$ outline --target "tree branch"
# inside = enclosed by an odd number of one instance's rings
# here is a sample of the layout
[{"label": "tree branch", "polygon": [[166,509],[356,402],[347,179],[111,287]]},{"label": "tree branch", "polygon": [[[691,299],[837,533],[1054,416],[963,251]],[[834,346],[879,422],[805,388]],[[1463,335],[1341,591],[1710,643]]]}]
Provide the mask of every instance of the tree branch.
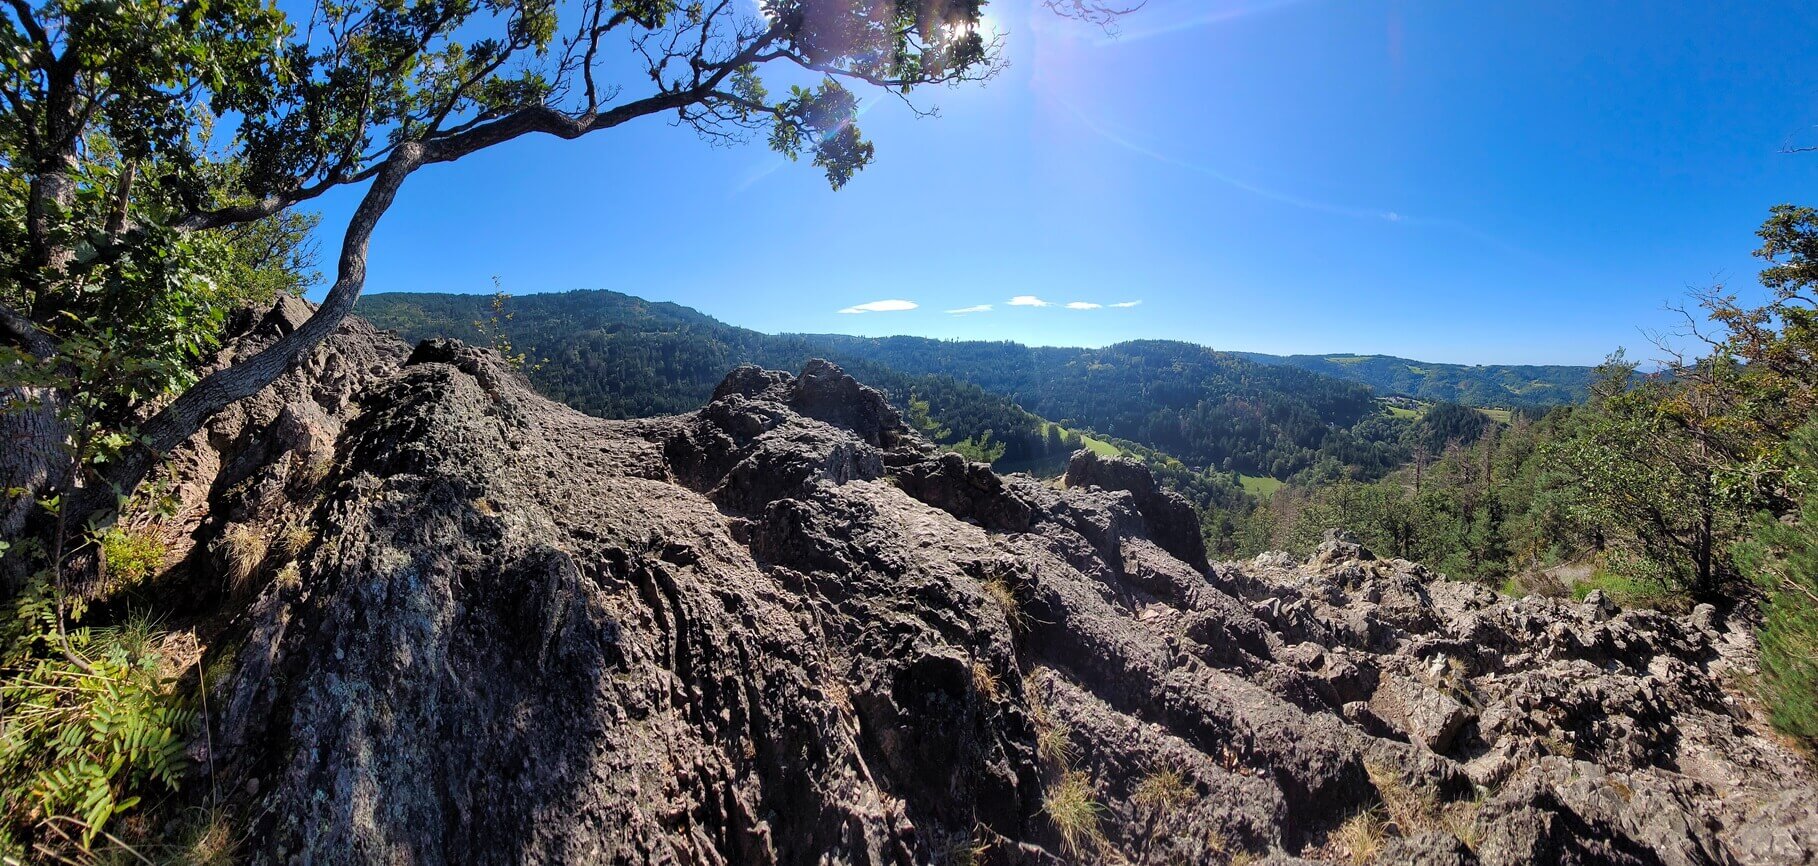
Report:
[{"label": "tree branch", "polygon": [[40,329],[27,317],[14,310],[10,306],[0,303],[0,327],[12,341],[39,359],[48,359],[58,355],[58,342]]}]

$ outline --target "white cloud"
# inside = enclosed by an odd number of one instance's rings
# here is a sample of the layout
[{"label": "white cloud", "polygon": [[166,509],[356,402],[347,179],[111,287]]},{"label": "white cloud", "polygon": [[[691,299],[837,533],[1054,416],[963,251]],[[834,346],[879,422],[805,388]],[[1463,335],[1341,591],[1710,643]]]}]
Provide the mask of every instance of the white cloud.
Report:
[{"label": "white cloud", "polygon": [[873,312],[907,311],[917,309],[919,305],[912,301],[897,299],[886,299],[856,305],[839,310],[843,314],[859,314]]},{"label": "white cloud", "polygon": [[1007,302],[1008,305],[1013,306],[1045,307],[1051,305],[1051,303],[1033,295],[1023,295],[1014,297]]},{"label": "white cloud", "polygon": [[1132,301],[1127,301],[1110,304],[1109,306],[1113,308],[1129,308],[1137,306],[1141,304],[1142,300],[1134,300]]},{"label": "white cloud", "polygon": [[988,304],[982,304],[962,308],[946,310],[950,314],[966,314],[986,312],[992,311],[994,305]]},{"label": "white cloud", "polygon": [[1081,310],[1100,309],[1103,305],[1096,303],[1075,301],[1077,302],[1070,302],[1065,305],[1068,309]]}]

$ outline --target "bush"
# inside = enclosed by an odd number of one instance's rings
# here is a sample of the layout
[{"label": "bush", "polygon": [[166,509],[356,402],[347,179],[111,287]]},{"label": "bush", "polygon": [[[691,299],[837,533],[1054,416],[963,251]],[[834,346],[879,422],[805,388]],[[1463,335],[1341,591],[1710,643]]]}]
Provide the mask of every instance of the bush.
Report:
[{"label": "bush", "polygon": [[[46,581],[38,580],[25,588],[0,627],[5,678],[0,684],[0,701],[6,708],[6,726],[0,734],[0,856],[24,856],[26,844],[39,845],[38,852],[62,861],[64,848],[87,849],[116,816],[133,808],[147,789],[176,787],[185,767],[184,745],[197,717],[162,671],[159,632],[142,615],[112,628],[59,627],[57,603]],[[64,614],[68,620],[80,619],[80,605]]]},{"label": "bush", "polygon": [[1756,518],[1750,538],[1738,548],[1737,562],[1761,585],[1767,594],[1760,640],[1761,683],[1772,722],[1780,731],[1809,740],[1818,740],[1818,426],[1808,426],[1793,438],[1788,450],[1794,470],[1789,473],[1789,486],[1798,491],[1799,511],[1784,522],[1764,513]]},{"label": "bush", "polygon": [[97,539],[107,581],[114,588],[135,584],[151,576],[164,566],[166,555],[166,547],[162,539],[151,528],[129,529],[117,525],[100,532]]}]

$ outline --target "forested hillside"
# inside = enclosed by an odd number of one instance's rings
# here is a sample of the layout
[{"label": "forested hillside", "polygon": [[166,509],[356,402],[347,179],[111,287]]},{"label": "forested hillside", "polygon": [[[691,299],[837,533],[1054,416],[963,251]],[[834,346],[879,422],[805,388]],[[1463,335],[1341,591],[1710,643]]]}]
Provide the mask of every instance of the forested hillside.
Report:
[{"label": "forested hillside", "polygon": [[1165,451],[1200,467],[1285,478],[1312,465],[1323,453],[1372,472],[1386,466],[1368,441],[1358,442],[1341,431],[1379,412],[1369,388],[1292,368],[1266,366],[1198,345],[1173,341],[1134,341],[1096,349],[1030,347],[1015,343],[942,341],[915,337],[864,338],[836,335],[808,337],[843,354],[868,357],[905,372],[947,374],[1012,398],[1030,411],[1069,425],[1078,425]]},{"label": "forested hillside", "polygon": [[[730,369],[747,362],[772,369],[797,370],[810,358],[834,354],[808,338],[771,335],[727,325],[684,306],[644,300],[608,290],[510,297],[454,294],[379,294],[363,298],[358,311],[381,328],[394,329],[411,341],[441,335],[508,347],[525,356],[525,372],[545,394],[596,416],[622,418],[681,413],[701,407]],[[833,358],[863,381],[883,391],[932,438],[978,460],[1031,466],[1061,463],[1082,442],[1077,434],[1064,434],[1009,399],[947,376],[906,374],[865,358],[844,354]]]},{"label": "forested hillside", "polygon": [[1466,365],[1425,362],[1390,356],[1345,354],[1280,356],[1258,353],[1232,353],[1263,364],[1293,367],[1368,385],[1383,395],[1405,395],[1424,400],[1443,401],[1478,407],[1544,407],[1582,402],[1587,398],[1594,375],[1594,367],[1557,365]]},{"label": "forested hillside", "polygon": [[1406,461],[1397,426],[1383,417],[1370,388],[1293,368],[1263,365],[1196,345],[1170,341],[1138,341],[1097,349],[1031,347],[1009,342],[957,342],[908,337],[874,339],[835,335],[769,335],[721,323],[692,309],[602,290],[515,296],[498,312],[483,295],[383,294],[362,299],[360,313],[413,339],[439,335],[477,339],[494,330],[531,359],[531,377],[549,394],[595,415],[625,417],[685,411],[703,403],[726,370],[742,362],[791,370],[811,356],[835,359],[906,408],[911,394],[929,401],[933,422],[983,447],[986,430],[1008,463],[1049,455],[1053,442],[1040,418],[1126,440],[1175,456],[1197,469],[1286,478],[1323,462],[1370,478]]}]

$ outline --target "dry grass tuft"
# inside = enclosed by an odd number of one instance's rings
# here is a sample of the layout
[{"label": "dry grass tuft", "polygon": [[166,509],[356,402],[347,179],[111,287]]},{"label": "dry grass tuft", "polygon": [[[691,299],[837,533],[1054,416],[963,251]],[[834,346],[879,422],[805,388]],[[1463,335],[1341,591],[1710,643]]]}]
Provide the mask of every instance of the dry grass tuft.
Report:
[{"label": "dry grass tuft", "polygon": [[278,585],[287,589],[291,589],[301,585],[302,580],[299,564],[293,561],[284,565],[277,573],[274,579]]},{"label": "dry grass tuft", "polygon": [[1009,582],[1000,577],[992,577],[982,582],[983,593],[997,604],[1013,631],[1021,632],[1026,630],[1029,620],[1028,615],[1023,611],[1021,603]]},{"label": "dry grass tuft", "polygon": [[1441,810],[1440,823],[1446,831],[1473,851],[1477,850],[1481,837],[1478,825],[1478,816],[1483,804],[1481,799],[1471,799],[1448,804]]},{"label": "dry grass tuft", "polygon": [[1028,711],[1037,731],[1036,748],[1038,759],[1052,767],[1066,769],[1075,755],[1075,750],[1071,742],[1071,732],[1066,723],[1056,719],[1042,697],[1044,685],[1051,674],[1044,671],[1038,671],[1026,680],[1028,686],[1026,693]]},{"label": "dry grass tuft", "polygon": [[1400,835],[1407,836],[1434,829],[1440,825],[1441,805],[1436,793],[1432,790],[1411,788],[1392,768],[1366,760],[1365,768],[1372,785],[1376,788],[1395,831]]},{"label": "dry grass tuft", "polygon": [[181,851],[176,861],[186,866],[230,866],[238,860],[239,841],[223,810],[205,810],[200,819],[184,837]]},{"label": "dry grass tuft", "polygon": [[1054,767],[1067,767],[1075,756],[1076,751],[1071,741],[1071,731],[1065,723],[1050,722],[1038,726],[1036,742],[1038,758]]},{"label": "dry grass tuft", "polygon": [[301,519],[291,521],[286,524],[279,537],[280,549],[285,556],[294,558],[300,555],[315,539],[315,530],[308,523]]},{"label": "dry grass tuft", "polygon": [[934,866],[982,866],[994,844],[982,826],[969,833],[955,833],[936,838],[932,847],[930,863]]},{"label": "dry grass tuft", "polygon": [[326,480],[333,468],[333,453],[324,452],[311,455],[302,461],[295,477],[304,487],[316,487]]},{"label": "dry grass tuft", "polygon": [[1373,862],[1388,839],[1388,832],[1380,809],[1368,808],[1356,812],[1337,829],[1334,838],[1342,854],[1353,864],[1361,864]]},{"label": "dry grass tuft", "polygon": [[999,699],[1001,692],[1001,682],[998,678],[983,661],[974,661],[971,665],[973,685],[976,692],[988,701],[995,701]]},{"label": "dry grass tuft", "polygon": [[1194,789],[1180,772],[1174,769],[1162,769],[1150,773],[1137,784],[1132,800],[1137,804],[1161,812],[1169,812],[1191,801],[1194,796]]},{"label": "dry grass tuft", "polygon": [[1077,858],[1104,845],[1104,837],[1099,826],[1099,818],[1103,808],[1095,799],[1091,780],[1084,772],[1070,771],[1049,787],[1044,795],[1043,808],[1061,838],[1063,846],[1070,855]]},{"label": "dry grass tuft", "polygon": [[229,585],[236,591],[245,588],[269,552],[269,542],[257,528],[249,524],[233,524],[223,533],[220,544]]}]

